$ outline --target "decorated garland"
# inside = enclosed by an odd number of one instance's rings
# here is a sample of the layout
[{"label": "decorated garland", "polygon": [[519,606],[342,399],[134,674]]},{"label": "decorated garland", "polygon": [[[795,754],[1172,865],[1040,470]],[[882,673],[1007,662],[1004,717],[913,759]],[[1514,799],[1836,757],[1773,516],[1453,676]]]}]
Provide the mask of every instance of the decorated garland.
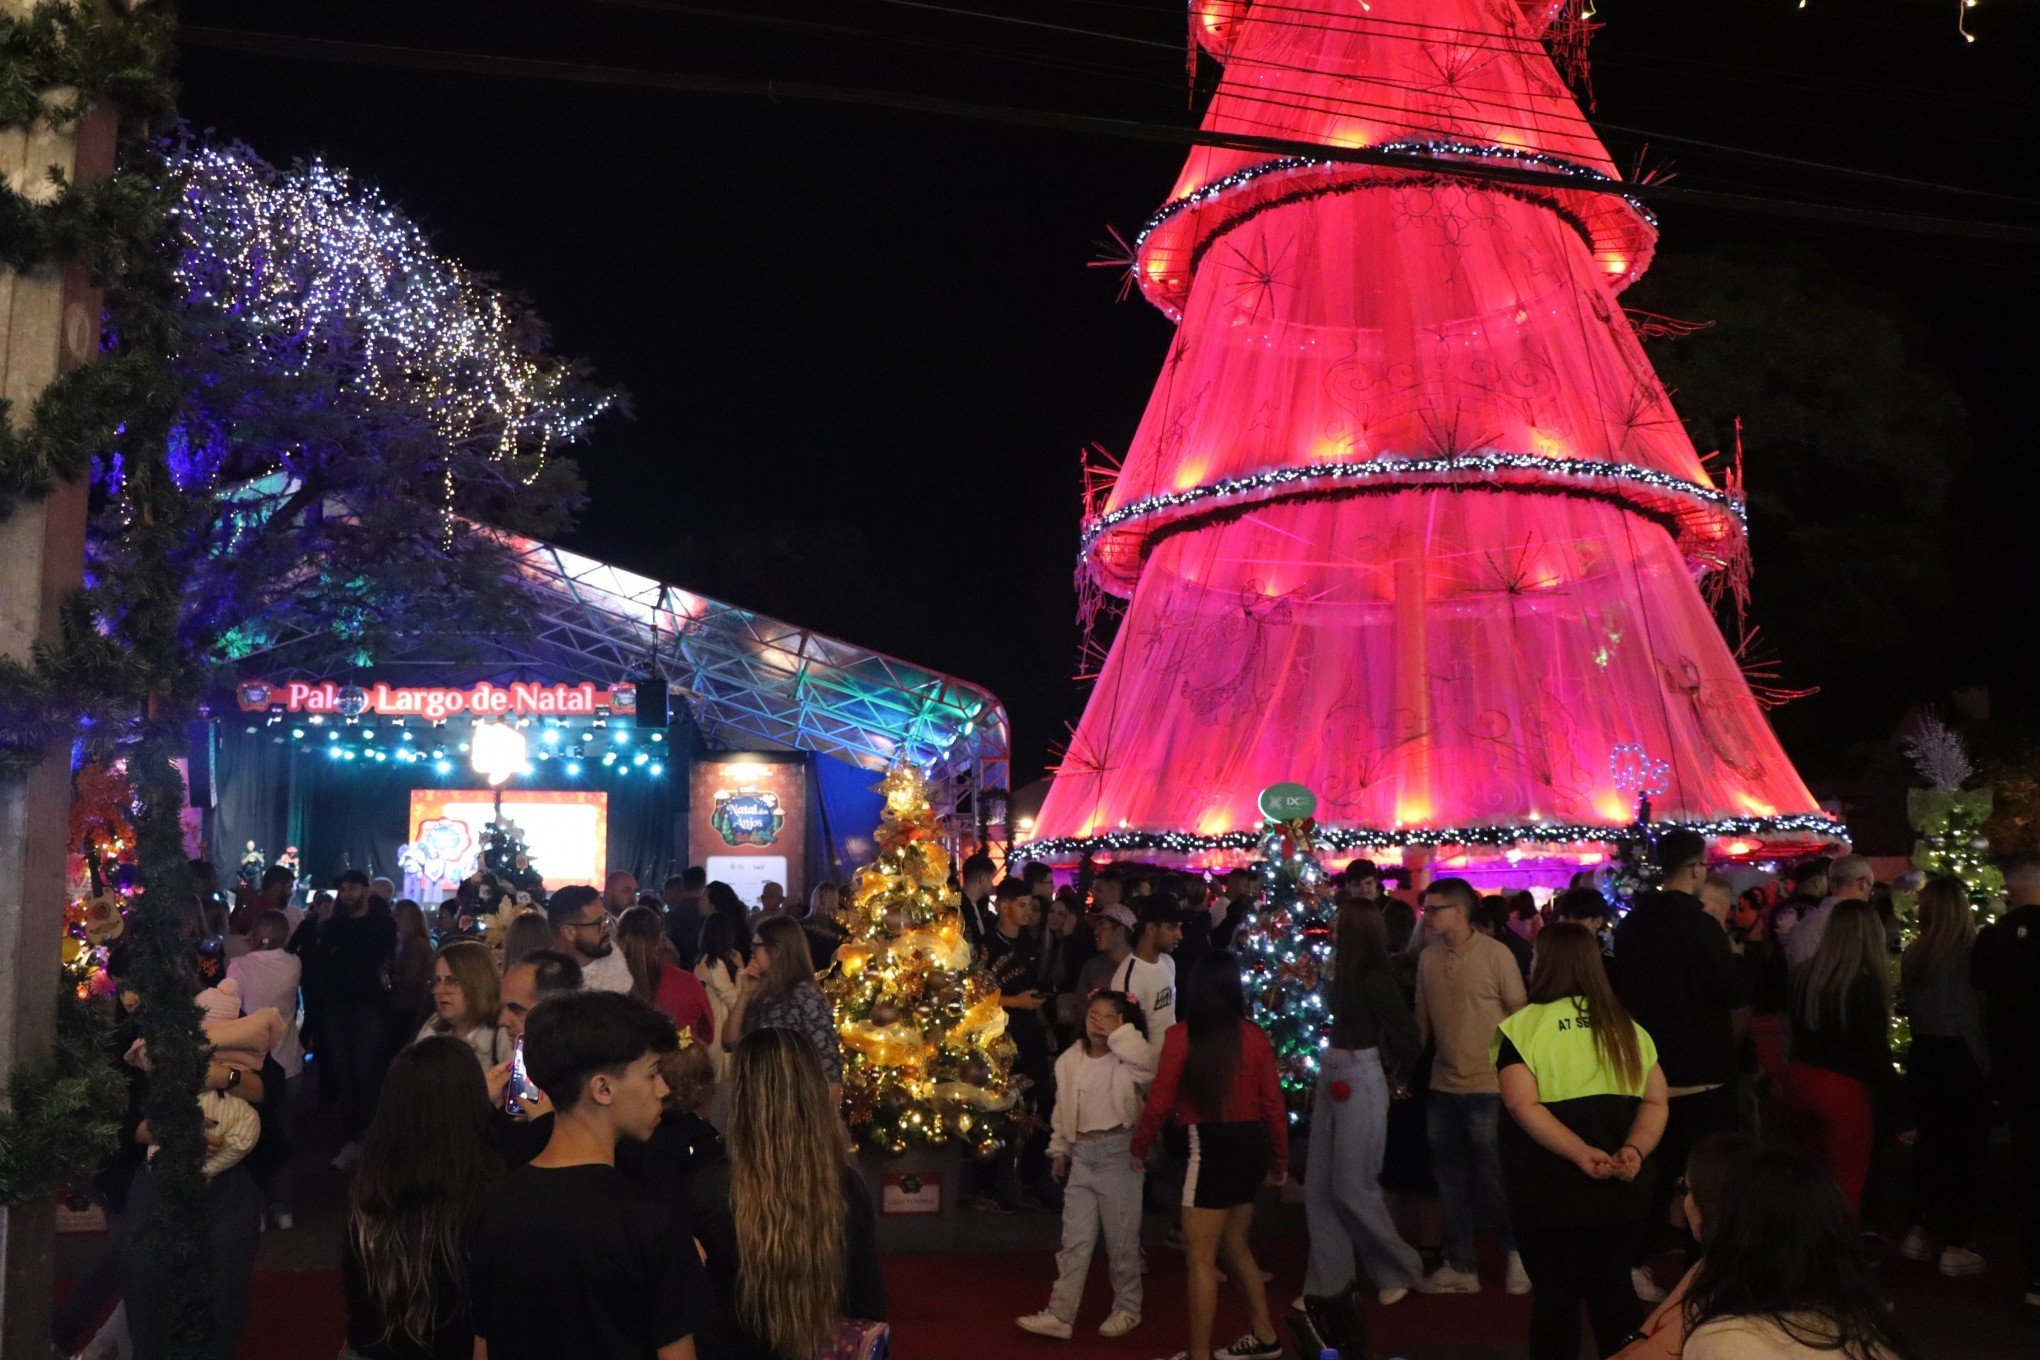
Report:
[{"label": "decorated garland", "polygon": [[[59,639],[37,647],[31,664],[0,664],[0,778],[17,777],[86,718],[87,754],[103,759],[121,744],[135,797],[130,815],[143,890],[126,930],[134,951],[132,984],[143,999],[136,1018],[152,1061],[145,1113],[158,1149],[149,1172],[161,1192],[160,1207],[141,1227],[141,1249],[164,1266],[170,1309],[164,1354],[195,1357],[215,1350],[199,1091],[207,1060],[200,1045],[192,959],[180,926],[194,890],[182,839],[185,786],[176,766],[186,723],[196,715],[200,673],[177,637],[180,579],[167,565],[186,510],[167,467],[166,442],[176,400],[168,359],[176,332],[175,244],[163,208],[161,160],[139,139],[169,104],[172,17],[158,8],[116,13],[85,5],[46,2],[26,16],[0,16],[0,127],[69,126],[97,103],[117,104],[127,116],[121,170],[107,185],[75,190],[60,180],[0,187],[0,262],[15,271],[78,262],[105,288],[106,321],[101,355],[46,386],[21,426],[0,412],[0,515],[117,454],[125,472],[120,500],[129,557],[65,607]],[[55,1065],[12,1073],[13,1134],[24,1139],[4,1193],[32,1196],[73,1157],[79,1162],[105,1143],[96,1092],[65,1073],[68,1038]]]},{"label": "decorated garland", "polygon": [[[1504,823],[1453,827],[1395,829],[1317,825],[1314,835],[1317,846],[1330,851],[1416,847],[1510,848],[1514,847],[1607,845],[1630,833],[1631,827],[1600,824]],[[1044,838],[1014,845],[1013,854],[1018,858],[1067,859],[1101,853],[1161,852],[1183,854],[1216,851],[1252,851],[1259,845],[1261,831],[1237,831],[1213,834],[1126,829],[1086,837]],[[1652,836],[1680,827],[1710,837],[1814,836],[1827,840],[1841,840],[1847,831],[1842,823],[1822,812],[1760,817],[1728,817],[1694,822],[1654,821],[1647,824]]]},{"label": "decorated garland", "polygon": [[112,1016],[105,1004],[85,1001],[68,988],[59,992],[55,1043],[48,1061],[20,1066],[8,1079],[8,1108],[0,1113],[0,1205],[17,1206],[40,1202],[90,1176],[116,1144],[127,1096],[126,1079],[107,1057]]}]

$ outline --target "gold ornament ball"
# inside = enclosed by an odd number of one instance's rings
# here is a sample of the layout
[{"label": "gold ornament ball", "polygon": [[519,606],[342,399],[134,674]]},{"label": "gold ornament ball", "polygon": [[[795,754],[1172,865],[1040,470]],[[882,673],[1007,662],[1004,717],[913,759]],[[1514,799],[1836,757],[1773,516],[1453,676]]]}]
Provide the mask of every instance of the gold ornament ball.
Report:
[{"label": "gold ornament ball", "polygon": [[888,1002],[881,1002],[873,1006],[870,1017],[872,1024],[880,1027],[889,1026],[897,1023],[902,1018],[898,1006]]}]

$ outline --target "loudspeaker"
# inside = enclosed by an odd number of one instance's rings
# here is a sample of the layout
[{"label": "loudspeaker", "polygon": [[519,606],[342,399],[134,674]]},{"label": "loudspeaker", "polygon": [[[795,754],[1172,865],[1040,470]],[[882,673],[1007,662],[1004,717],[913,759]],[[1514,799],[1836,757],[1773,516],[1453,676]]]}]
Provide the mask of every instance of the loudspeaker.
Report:
[{"label": "loudspeaker", "polygon": [[667,728],[670,724],[668,684],[662,679],[649,678],[636,682],[636,707],[634,726],[641,728]]}]

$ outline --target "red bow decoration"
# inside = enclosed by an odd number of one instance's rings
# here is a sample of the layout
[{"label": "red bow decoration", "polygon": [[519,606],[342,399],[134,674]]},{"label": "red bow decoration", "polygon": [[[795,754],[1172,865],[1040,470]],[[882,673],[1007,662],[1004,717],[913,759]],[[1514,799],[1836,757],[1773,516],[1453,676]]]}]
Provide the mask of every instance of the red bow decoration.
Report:
[{"label": "red bow decoration", "polygon": [[1349,1099],[1352,1092],[1349,1083],[1343,1080],[1335,1080],[1328,1086],[1328,1092],[1333,1101],[1343,1103]]}]

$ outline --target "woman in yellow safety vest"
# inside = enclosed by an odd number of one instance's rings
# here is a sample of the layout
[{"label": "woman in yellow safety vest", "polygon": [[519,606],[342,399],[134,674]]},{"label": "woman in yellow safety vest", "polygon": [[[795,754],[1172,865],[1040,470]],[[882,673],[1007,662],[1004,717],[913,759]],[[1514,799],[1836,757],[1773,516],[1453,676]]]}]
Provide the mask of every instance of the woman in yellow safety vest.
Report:
[{"label": "woman in yellow safety vest", "polygon": [[1668,1092],[1652,1040],[1617,1000],[1604,969],[1597,940],[1584,926],[1561,921],[1540,933],[1527,992],[1528,1004],[1501,1022],[1493,1045],[1503,1101],[1512,1118],[1502,1124],[1499,1150],[1511,1224],[1534,1291],[1529,1360],[1577,1360],[1583,1303],[1592,1321],[1598,1355],[1612,1355],[1642,1318],[1630,1273],[1643,1227],[1654,1169],[1649,1160],[1665,1128]]}]

